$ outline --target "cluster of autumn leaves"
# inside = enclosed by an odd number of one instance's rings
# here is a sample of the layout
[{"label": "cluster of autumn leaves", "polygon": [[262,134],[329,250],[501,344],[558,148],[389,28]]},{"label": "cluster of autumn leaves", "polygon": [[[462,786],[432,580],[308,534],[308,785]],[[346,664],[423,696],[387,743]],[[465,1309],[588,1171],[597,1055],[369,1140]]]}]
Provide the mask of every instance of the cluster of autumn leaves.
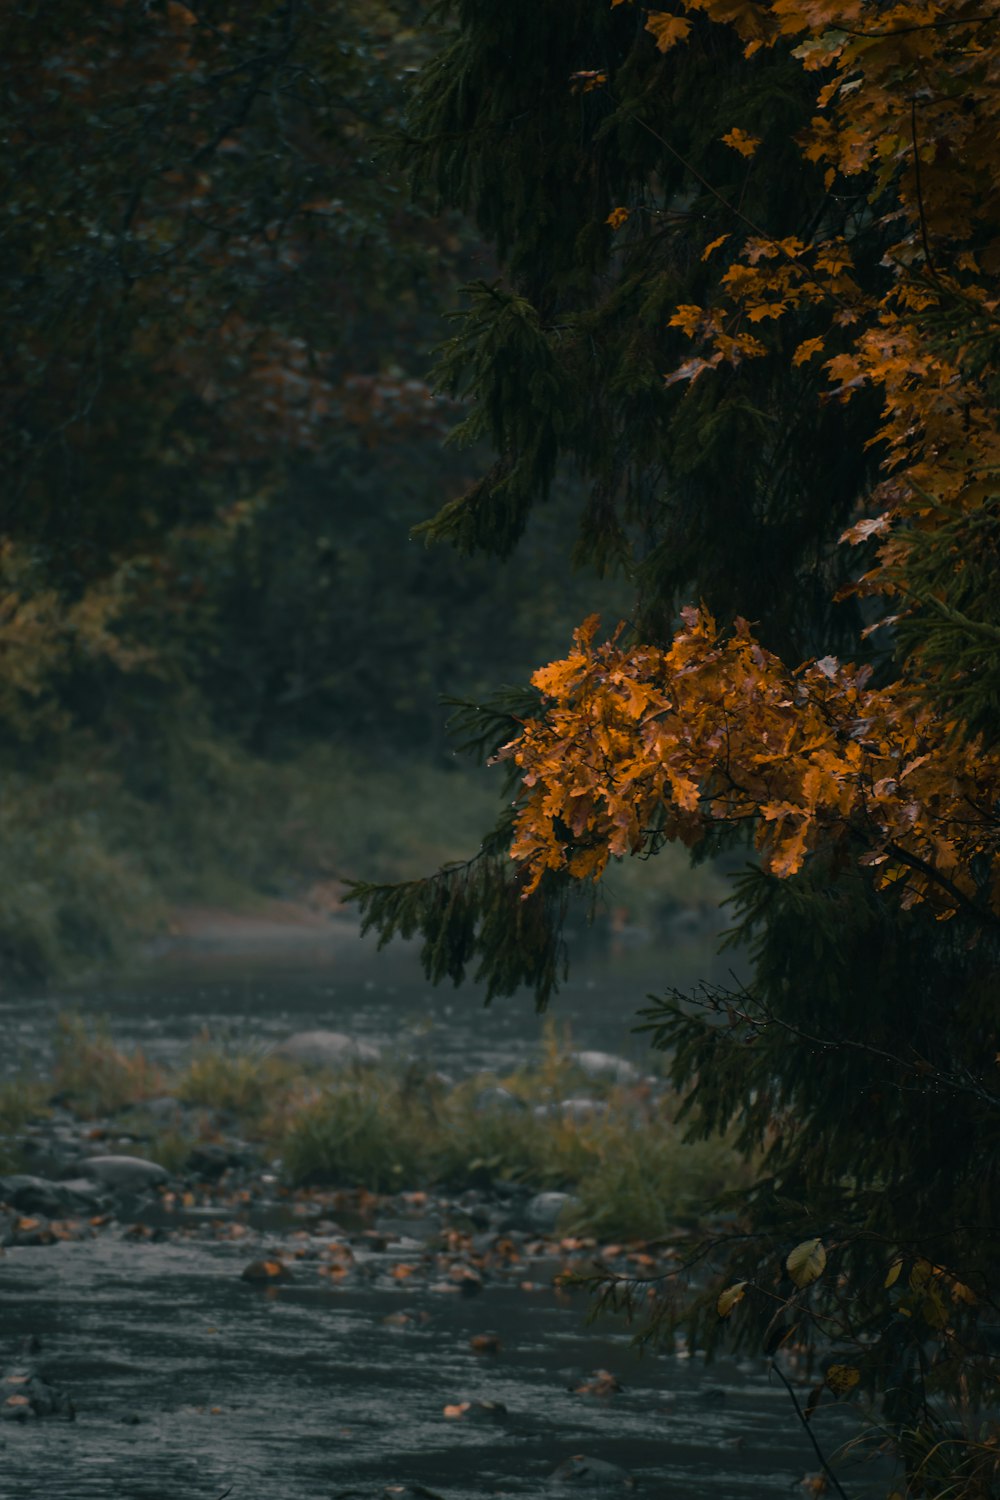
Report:
[{"label": "cluster of autumn leaves", "polygon": [[[788,358],[766,332],[792,317],[818,330],[796,346],[792,363],[820,361],[828,383],[822,399],[847,402],[863,387],[879,393],[881,479],[839,544],[878,544],[873,563],[854,582],[887,642],[899,618],[936,602],[920,598],[909,568],[920,535],[948,520],[961,554],[963,526],[992,501],[1000,458],[1000,432],[989,390],[994,374],[989,353],[998,315],[1000,141],[1000,53],[996,7],[933,0],[887,5],[878,0],[684,0],[684,9],[736,30],[748,59],[761,49],[789,44],[805,73],[816,75],[816,116],[797,144],[806,159],[824,166],[827,191],[857,194],[860,212],[877,217],[888,242],[878,277],[859,275],[848,239],[772,238],[732,205],[732,231],[707,243],[703,256],[730,256],[714,305],[677,307],[671,322],[692,340],[693,356],[665,377],[672,383],[701,381],[750,359]],[[947,686],[916,644],[900,655],[891,687],[870,686],[870,672],[828,657],[797,666],[776,659],[743,621],[722,632],[705,609],[690,609],[668,647],[595,641],[596,619],[577,632],[574,652],[534,675],[546,706],[501,753],[519,767],[524,787],[512,851],[533,890],[547,869],[597,878],[611,856],[641,852],[665,837],[695,843],[711,823],[752,820],[766,865],[778,877],[794,876],[810,852],[823,848],[877,867],[879,883],[897,888],[904,905],[928,900],[942,918],[971,902],[1000,910],[1000,886],[984,889],[982,870],[997,852],[1000,757],[947,711]],[[652,12],[646,26],[662,52],[685,44],[690,16]],[[749,159],[759,144],[735,123],[725,142]]]},{"label": "cluster of autumn leaves", "polygon": [[595,617],[577,632],[574,653],[534,674],[548,704],[545,717],[525,724],[522,734],[503,752],[520,766],[526,794],[511,852],[532,870],[532,890],[546,869],[568,868],[575,877],[599,877],[610,857],[638,852],[660,837],[697,843],[709,822],[753,821],[767,868],[780,877],[796,874],[809,852],[821,846],[862,844],[861,862],[877,867],[880,885],[900,885],[904,906],[928,898],[944,916],[978,895],[969,872],[971,858],[981,850],[1000,776],[997,754],[971,754],[926,705],[911,699],[904,682],[882,689],[869,687],[870,667],[854,669],[829,656],[792,672],[755,641],[745,621],[725,635],[704,610],[689,609],[669,650],[594,643]]}]

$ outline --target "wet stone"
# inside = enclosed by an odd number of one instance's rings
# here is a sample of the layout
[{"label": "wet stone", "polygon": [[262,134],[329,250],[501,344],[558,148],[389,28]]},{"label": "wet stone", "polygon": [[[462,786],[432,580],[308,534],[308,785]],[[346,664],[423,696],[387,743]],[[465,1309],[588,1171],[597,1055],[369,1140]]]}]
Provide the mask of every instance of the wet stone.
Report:
[{"label": "wet stone", "polygon": [[589,1078],[619,1084],[632,1084],[638,1082],[641,1076],[638,1069],[629,1061],[613,1054],[595,1050],[586,1050],[573,1053],[573,1060],[578,1068]]},{"label": "wet stone", "polygon": [[86,1179],[94,1181],[116,1193],[136,1193],[164,1184],[169,1180],[169,1175],[163,1167],[142,1158],[125,1155],[102,1155],[88,1158],[79,1163],[79,1168]]},{"label": "wet stone", "polygon": [[548,1483],[553,1486],[571,1486],[592,1491],[601,1490],[612,1491],[634,1487],[635,1481],[626,1470],[617,1465],[600,1459],[578,1454],[567,1458],[548,1476]]},{"label": "wet stone", "polygon": [[57,1218],[69,1214],[94,1211],[96,1201],[92,1184],[87,1185],[88,1191],[81,1191],[82,1184],[75,1182],[56,1182],[40,1177],[17,1174],[0,1179],[0,1202],[25,1214]]},{"label": "wet stone", "polygon": [[334,1069],[377,1064],[380,1060],[380,1049],[372,1043],[354,1038],[338,1032],[319,1029],[294,1033],[274,1048],[277,1055],[301,1064]]},{"label": "wet stone", "polygon": [[71,1422],[75,1417],[75,1408],[66,1393],[50,1383],[32,1366],[26,1365],[7,1370],[0,1378],[0,1420],[22,1422],[43,1418],[55,1418]]},{"label": "wet stone", "polygon": [[549,1233],[555,1230],[558,1221],[565,1210],[575,1205],[577,1201],[570,1193],[551,1191],[537,1194],[529,1200],[525,1210],[526,1217],[531,1226],[539,1233]]}]

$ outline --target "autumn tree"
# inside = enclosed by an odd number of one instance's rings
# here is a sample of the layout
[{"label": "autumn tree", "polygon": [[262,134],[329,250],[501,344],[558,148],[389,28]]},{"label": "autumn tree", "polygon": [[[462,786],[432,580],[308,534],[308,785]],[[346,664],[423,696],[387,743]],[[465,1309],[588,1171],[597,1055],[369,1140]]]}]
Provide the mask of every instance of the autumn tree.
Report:
[{"label": "autumn tree", "polygon": [[537,671],[530,690],[467,716],[468,739],[500,760],[518,791],[516,805],[471,865],[405,888],[358,891],[380,931],[423,931],[429,971],[457,979],[474,963],[496,994],[530,978],[544,1001],[558,982],[560,916],[570,887],[679,838],[696,852],[745,837],[760,854],[736,891],[737,932],[754,959],[747,988],[664,995],[646,1013],[654,1044],[666,1048],[692,1136],[732,1128],[760,1169],[756,1186],[732,1205],[733,1230],[697,1252],[711,1282],[658,1288],[655,1324],[685,1319],[703,1347],[725,1333],[812,1376],[802,1418],[822,1428],[821,1406],[845,1398],[865,1403],[871,1442],[886,1442],[900,1458],[897,1495],[995,1494],[998,1433],[980,1417],[995,1391],[990,1332],[997,1305],[997,1001],[1000,726],[997,456],[998,90],[1000,15],[995,4],[881,4],[871,0],[693,0],[668,8],[585,0],[561,8],[459,6],[459,37],[424,75],[405,148],[420,185],[471,211],[497,244],[505,279],[476,289],[443,368],[452,388],[475,396],[467,431],[488,434],[498,453],[492,471],[427,527],[461,546],[507,549],[563,461],[590,481],[577,550],[628,570],[638,591],[634,619],[602,638],[596,618],[579,630],[572,654]]}]

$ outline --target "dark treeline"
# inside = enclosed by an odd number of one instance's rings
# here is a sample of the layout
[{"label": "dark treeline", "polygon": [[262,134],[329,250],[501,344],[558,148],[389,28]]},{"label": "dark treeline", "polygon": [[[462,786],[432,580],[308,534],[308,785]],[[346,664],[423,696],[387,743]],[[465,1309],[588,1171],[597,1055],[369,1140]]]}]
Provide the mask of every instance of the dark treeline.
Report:
[{"label": "dark treeline", "polygon": [[[499,680],[524,680],[538,660],[559,650],[586,603],[562,545],[572,493],[564,482],[515,565],[466,558],[411,537],[412,529],[472,483],[479,456],[443,444],[461,409],[427,382],[462,280],[492,273],[492,253],[458,213],[433,216],[413,202],[396,159],[406,79],[444,43],[419,3],[371,6],[182,6],[6,6],[3,22],[3,109],[13,178],[2,208],[4,350],[0,367],[3,604],[0,695],[7,895],[0,903],[0,951],[15,970],[34,972],[110,952],[124,935],[110,913],[148,927],[166,896],[198,894],[200,871],[271,890],[334,868],[371,874],[363,827],[336,819],[355,765],[451,767],[441,696],[480,696]],[[234,825],[260,836],[233,853]],[[404,781],[389,779],[380,795],[397,798]],[[301,829],[326,829],[305,848]],[[381,813],[406,822],[403,804]]]}]

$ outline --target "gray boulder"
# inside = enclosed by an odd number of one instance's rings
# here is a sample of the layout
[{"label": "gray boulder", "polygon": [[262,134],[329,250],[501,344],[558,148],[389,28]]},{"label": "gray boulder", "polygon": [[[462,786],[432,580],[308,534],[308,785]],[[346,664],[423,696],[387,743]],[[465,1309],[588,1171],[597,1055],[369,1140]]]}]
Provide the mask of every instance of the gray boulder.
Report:
[{"label": "gray boulder", "polygon": [[16,1174],[0,1178],[0,1201],[21,1213],[29,1215],[41,1215],[48,1218],[60,1218],[68,1215],[93,1212],[100,1202],[99,1194],[95,1194],[94,1183],[57,1182],[41,1177],[22,1174]]},{"label": "gray boulder", "polygon": [[585,1050],[573,1054],[573,1060],[579,1069],[592,1079],[619,1084],[632,1084],[638,1082],[641,1076],[639,1070],[631,1063],[625,1059],[612,1054],[593,1050]]},{"label": "gray boulder", "polygon": [[170,1176],[163,1167],[145,1159],[123,1155],[103,1155],[83,1159],[78,1164],[78,1168],[84,1179],[98,1184],[116,1193],[128,1194],[141,1192],[166,1183]]},{"label": "gray boulder", "polygon": [[294,1033],[274,1048],[275,1054],[301,1064],[336,1069],[377,1064],[381,1057],[380,1049],[372,1043],[354,1038],[342,1033],[323,1029]]},{"label": "gray boulder", "polygon": [[537,1194],[526,1204],[525,1215],[531,1227],[541,1234],[551,1234],[556,1228],[559,1220],[565,1210],[576,1205],[577,1199],[567,1192],[550,1191]]}]

